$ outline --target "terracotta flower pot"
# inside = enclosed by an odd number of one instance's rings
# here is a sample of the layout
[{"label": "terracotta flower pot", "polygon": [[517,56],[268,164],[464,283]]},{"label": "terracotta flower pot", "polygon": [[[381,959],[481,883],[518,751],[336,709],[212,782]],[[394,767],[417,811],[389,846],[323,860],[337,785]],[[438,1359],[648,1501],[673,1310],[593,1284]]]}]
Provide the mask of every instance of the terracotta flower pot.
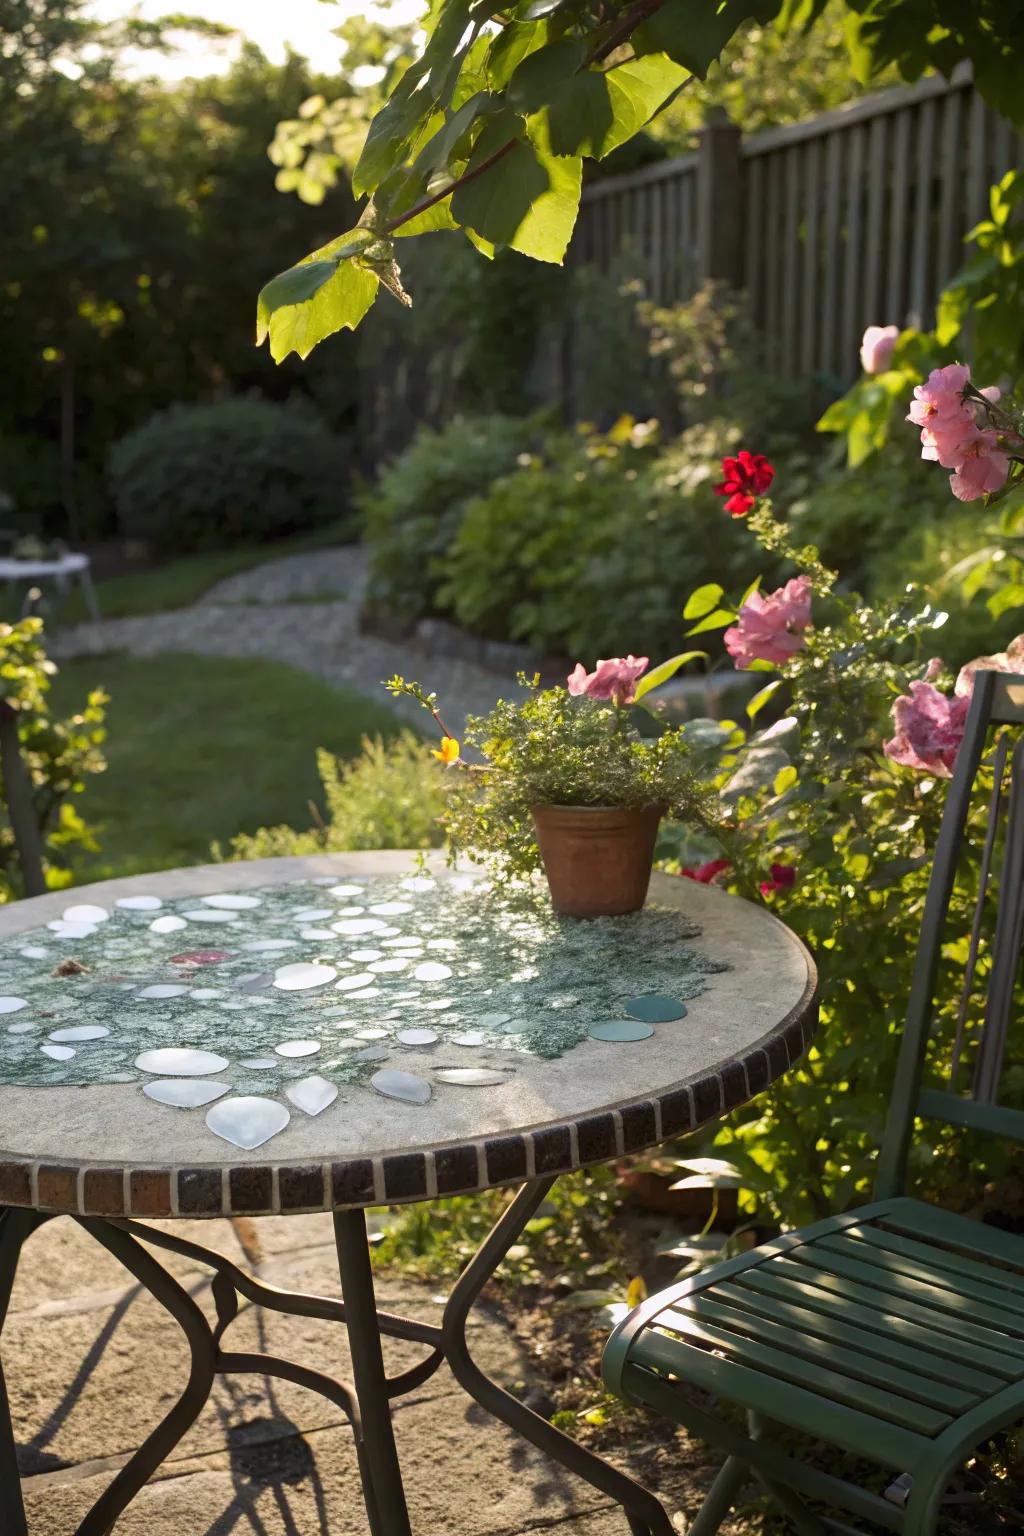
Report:
[{"label": "terracotta flower pot", "polygon": [[572,917],[616,916],[641,909],[646,899],[662,807],[655,805],[637,809],[546,805],[533,807],[532,817],[555,911]]}]

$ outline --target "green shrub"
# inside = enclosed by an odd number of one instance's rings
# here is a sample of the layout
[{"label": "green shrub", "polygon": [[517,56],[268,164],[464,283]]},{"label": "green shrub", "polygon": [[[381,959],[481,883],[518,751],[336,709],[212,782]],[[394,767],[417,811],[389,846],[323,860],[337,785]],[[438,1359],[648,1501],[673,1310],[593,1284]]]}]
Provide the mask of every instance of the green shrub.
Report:
[{"label": "green shrub", "polygon": [[327,820],[302,832],[283,825],[232,838],[228,858],[247,859],[338,851],[395,848],[427,848],[441,844],[442,830],[438,822],[444,807],[443,776],[430,748],[408,729],[387,744],[379,737],[363,738],[361,755],[348,763],[323,749],[317,753],[318,770],[323,784],[327,809]]},{"label": "green shrub", "polygon": [[256,398],[239,398],[202,405],[178,406],[157,414],[114,446],[108,470],[122,533],[161,552],[182,553],[286,536],[340,518],[346,510],[348,451],[345,443],[305,410]]},{"label": "green shrub", "polygon": [[689,427],[672,446],[658,452],[655,433],[624,420],[605,436],[586,429],[550,435],[540,455],[525,456],[517,468],[467,504],[447,555],[435,563],[444,576],[437,593],[438,606],[469,630],[487,637],[520,640],[540,653],[587,658],[642,650],[651,655],[678,648],[680,591],[726,572],[732,583],[743,587],[757,572],[749,541],[722,512],[712,487],[720,476],[720,455],[735,448],[735,432],[722,423]]},{"label": "green shrub", "polygon": [[519,455],[540,437],[540,418],[514,418],[495,415],[457,420],[442,429],[421,429],[411,445],[384,469],[375,485],[358,496],[371,562],[368,596],[370,605],[407,626],[434,609],[431,572],[455,535],[465,502],[513,468]]}]

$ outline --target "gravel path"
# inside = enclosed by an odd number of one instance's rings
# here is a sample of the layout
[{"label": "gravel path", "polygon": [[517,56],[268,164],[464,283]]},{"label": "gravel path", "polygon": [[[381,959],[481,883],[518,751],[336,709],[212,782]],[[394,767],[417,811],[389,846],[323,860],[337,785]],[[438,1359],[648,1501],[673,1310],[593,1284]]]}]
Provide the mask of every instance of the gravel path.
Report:
[{"label": "gravel path", "polygon": [[467,713],[484,713],[500,698],[518,692],[511,669],[507,676],[452,657],[424,655],[414,649],[358,633],[358,612],[366,577],[366,557],[359,545],[292,555],[235,575],[214,586],[192,607],[150,615],[79,624],[58,633],[51,646],[57,660],[121,651],[141,656],[179,650],[208,656],[261,657],[286,663],[390,704],[405,717],[425,723],[424,711],[410,700],[391,701],[379,684],[396,671],[439,693],[450,727],[460,731]]}]

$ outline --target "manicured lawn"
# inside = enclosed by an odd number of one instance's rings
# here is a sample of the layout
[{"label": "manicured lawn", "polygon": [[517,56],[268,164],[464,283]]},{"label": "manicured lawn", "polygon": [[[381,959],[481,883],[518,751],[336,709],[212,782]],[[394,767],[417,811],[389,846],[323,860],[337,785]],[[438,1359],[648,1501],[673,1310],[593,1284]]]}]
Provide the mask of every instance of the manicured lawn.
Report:
[{"label": "manicured lawn", "polygon": [[[338,524],[277,542],[187,556],[152,569],[129,572],[97,583],[97,593],[103,618],[116,618],[176,609],[192,604],[216,583],[239,572],[288,555],[339,544],[344,541],[344,531]],[[60,622],[66,625],[87,618],[85,606],[77,586],[60,609]]]},{"label": "manicured lawn", "polygon": [[394,735],[398,726],[387,705],[336,688],[280,663],[171,654],[142,659],[113,654],[70,662],[61,669],[53,688],[54,709],[68,715],[80,707],[90,686],[102,685],[111,696],[108,715],[107,772],[91,780],[79,803],[84,817],[96,830],[103,850],[76,874],[81,881],[209,860],[211,843],[260,826],[285,822],[305,830],[311,824],[310,803],[322,800],[313,754],[319,745],[345,756],[357,755],[363,734]]}]

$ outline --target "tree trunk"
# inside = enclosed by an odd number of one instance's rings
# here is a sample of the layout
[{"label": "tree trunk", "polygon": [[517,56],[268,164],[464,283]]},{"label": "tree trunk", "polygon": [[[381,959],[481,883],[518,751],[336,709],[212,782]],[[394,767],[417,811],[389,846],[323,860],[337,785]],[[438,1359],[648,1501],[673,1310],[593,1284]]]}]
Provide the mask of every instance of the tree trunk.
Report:
[{"label": "tree trunk", "polygon": [[75,483],[75,384],[73,355],[65,350],[62,355],[60,382],[61,394],[60,428],[61,458],[61,492],[68,530],[72,543],[79,544],[81,539]]}]

